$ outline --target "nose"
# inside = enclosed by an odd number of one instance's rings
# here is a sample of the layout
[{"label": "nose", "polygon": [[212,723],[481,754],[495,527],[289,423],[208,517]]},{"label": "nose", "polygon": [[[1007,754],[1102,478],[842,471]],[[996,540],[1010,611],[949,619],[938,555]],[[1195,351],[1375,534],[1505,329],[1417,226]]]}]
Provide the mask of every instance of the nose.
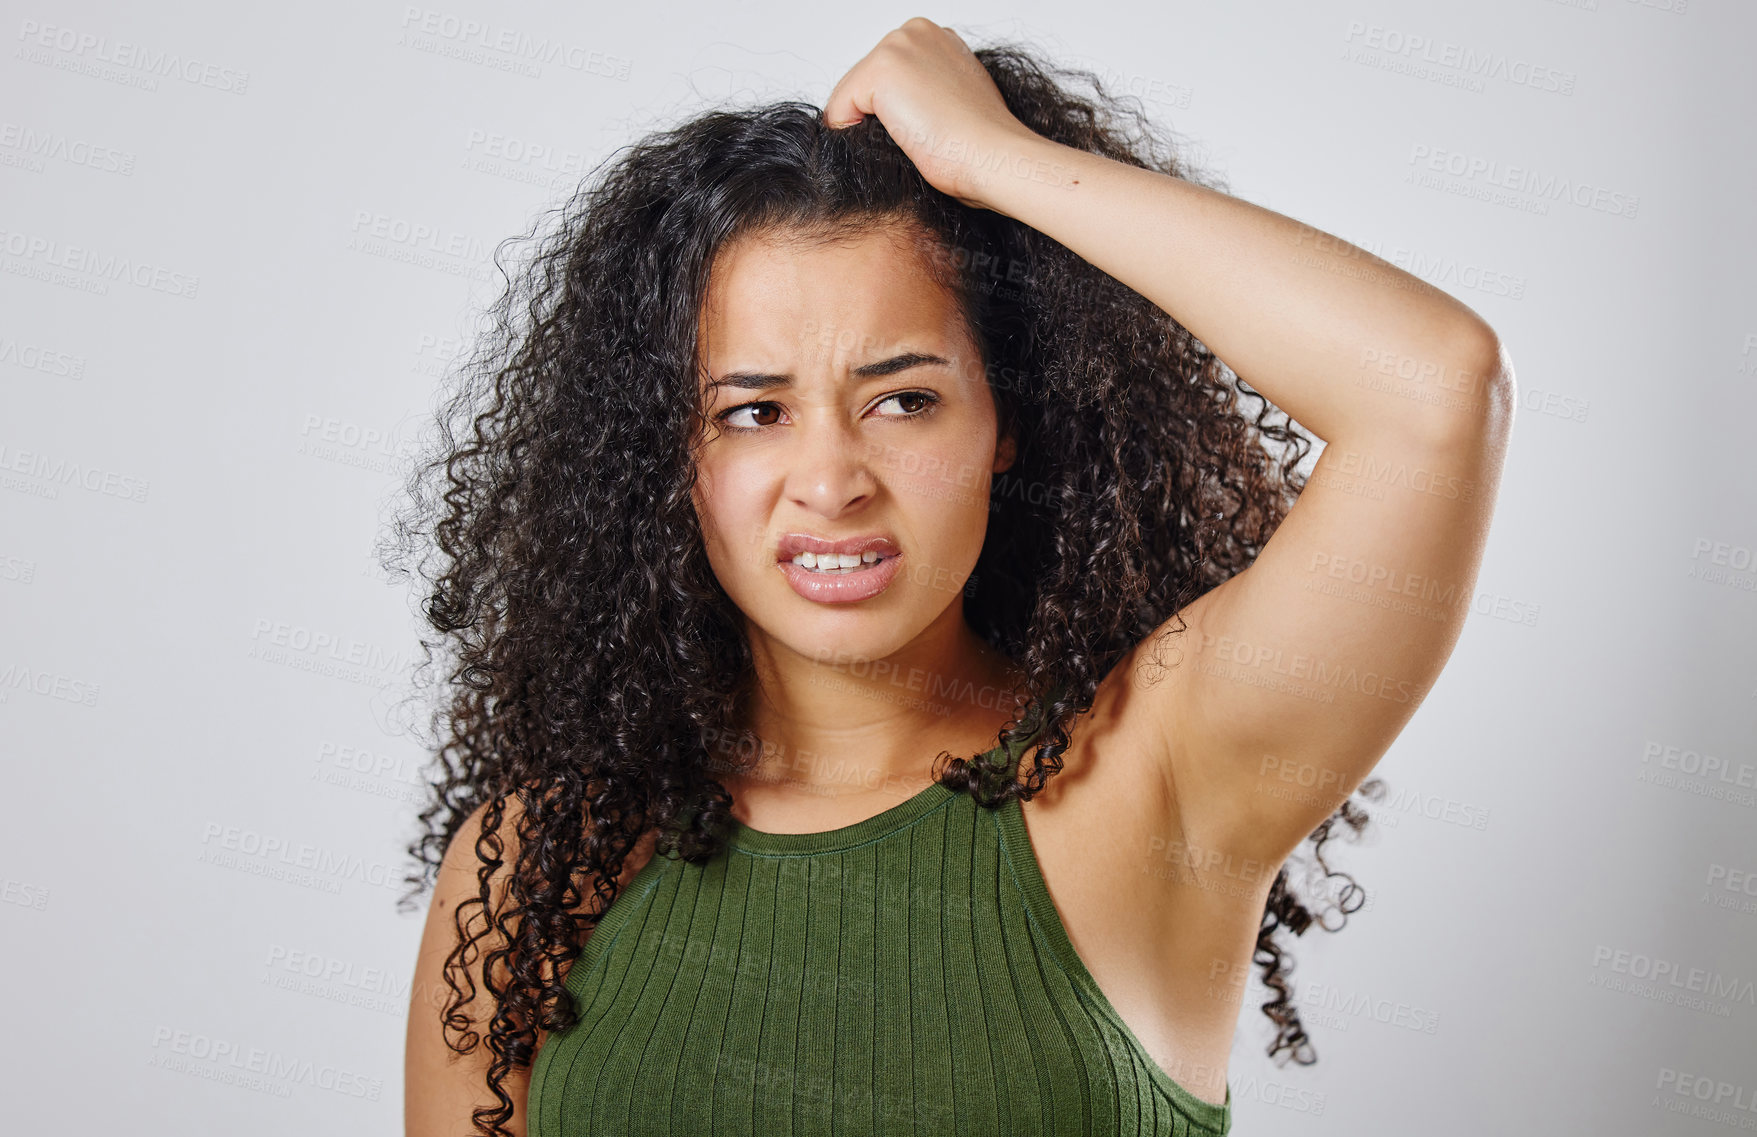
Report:
[{"label": "nose", "polygon": [[795,505],[828,518],[836,518],[869,500],[878,489],[865,443],[855,424],[848,422],[841,413],[824,413],[806,414],[804,424],[795,428],[787,460],[789,464],[784,492]]}]

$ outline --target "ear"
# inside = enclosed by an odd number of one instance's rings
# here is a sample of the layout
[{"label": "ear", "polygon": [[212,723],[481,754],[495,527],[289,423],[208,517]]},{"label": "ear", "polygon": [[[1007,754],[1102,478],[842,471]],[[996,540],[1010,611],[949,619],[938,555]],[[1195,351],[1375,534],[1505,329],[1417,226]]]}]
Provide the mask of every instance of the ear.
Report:
[{"label": "ear", "polygon": [[995,473],[1001,473],[1011,468],[1017,457],[1017,445],[1013,433],[1009,430],[1000,436],[997,442],[995,463],[991,470]]}]

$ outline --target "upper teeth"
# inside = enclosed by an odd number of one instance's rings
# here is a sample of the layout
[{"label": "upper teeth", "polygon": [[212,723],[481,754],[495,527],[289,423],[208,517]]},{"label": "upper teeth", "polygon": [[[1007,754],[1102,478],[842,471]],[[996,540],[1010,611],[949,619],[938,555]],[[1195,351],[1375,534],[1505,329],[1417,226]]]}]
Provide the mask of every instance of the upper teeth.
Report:
[{"label": "upper teeth", "polygon": [[861,554],[836,554],[832,553],[816,554],[809,552],[802,552],[792,557],[792,563],[808,569],[852,568],[865,563],[870,564],[882,559],[880,554],[870,550]]}]

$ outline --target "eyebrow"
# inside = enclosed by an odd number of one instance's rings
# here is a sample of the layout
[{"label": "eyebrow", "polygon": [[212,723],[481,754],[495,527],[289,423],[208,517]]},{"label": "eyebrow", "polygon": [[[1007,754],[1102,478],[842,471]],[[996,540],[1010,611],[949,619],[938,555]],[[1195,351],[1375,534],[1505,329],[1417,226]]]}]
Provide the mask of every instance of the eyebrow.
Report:
[{"label": "eyebrow", "polygon": [[[863,379],[887,376],[921,365],[949,365],[950,361],[934,354],[918,352],[907,352],[883,360],[862,365],[852,369],[852,374]],[[791,385],[791,375],[748,371],[731,371],[708,384],[709,392],[721,387],[731,387],[749,390],[763,390]]]}]

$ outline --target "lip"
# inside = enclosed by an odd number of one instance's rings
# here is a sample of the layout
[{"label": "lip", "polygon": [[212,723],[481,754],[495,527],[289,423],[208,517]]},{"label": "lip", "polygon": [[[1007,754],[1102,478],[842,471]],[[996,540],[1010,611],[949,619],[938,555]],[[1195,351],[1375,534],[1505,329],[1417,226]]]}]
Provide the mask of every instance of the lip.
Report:
[{"label": "lip", "polygon": [[803,598],[822,603],[851,603],[872,598],[887,589],[899,572],[900,555],[889,555],[870,567],[847,573],[827,574],[815,573],[789,561],[778,562],[778,566],[794,591]]},{"label": "lip", "polygon": [[872,550],[887,558],[898,556],[901,550],[889,536],[881,533],[831,540],[800,533],[790,533],[782,535],[777,546],[776,561],[784,564],[800,553],[858,555]]},{"label": "lip", "polygon": [[[871,534],[833,540],[797,533],[782,535],[777,548],[777,564],[792,589],[803,598],[821,603],[851,603],[872,598],[888,588],[898,574],[901,552],[894,540],[884,534]],[[792,558],[802,552],[859,556],[867,552],[876,552],[882,559],[869,567],[848,573],[820,574],[792,563]]]}]

